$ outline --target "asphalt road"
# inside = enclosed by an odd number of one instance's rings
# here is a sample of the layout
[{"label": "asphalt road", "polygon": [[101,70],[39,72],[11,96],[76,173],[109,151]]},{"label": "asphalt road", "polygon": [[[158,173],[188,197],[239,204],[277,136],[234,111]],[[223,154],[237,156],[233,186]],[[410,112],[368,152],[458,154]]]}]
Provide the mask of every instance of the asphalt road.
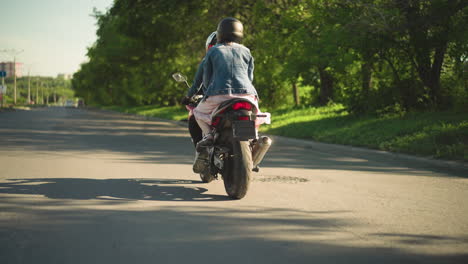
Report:
[{"label": "asphalt road", "polygon": [[468,179],[462,170],[457,171],[374,153],[324,145],[309,145],[282,139],[276,140],[259,173],[255,175],[248,194],[243,200],[228,200],[221,180],[204,185],[190,169],[194,151],[186,129],[172,122],[150,121],[119,114],[68,108],[42,108],[29,111],[0,112],[0,263],[237,263],[468,263]]}]

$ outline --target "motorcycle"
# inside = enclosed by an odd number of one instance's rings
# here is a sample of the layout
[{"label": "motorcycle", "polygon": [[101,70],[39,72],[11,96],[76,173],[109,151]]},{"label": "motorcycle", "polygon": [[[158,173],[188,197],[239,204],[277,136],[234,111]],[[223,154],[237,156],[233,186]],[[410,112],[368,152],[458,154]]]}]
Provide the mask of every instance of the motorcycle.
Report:
[{"label": "motorcycle", "polygon": [[[270,117],[269,113],[260,113],[256,106],[246,99],[241,98],[237,98],[226,101],[219,105],[212,114],[212,124],[214,139],[213,145],[198,151],[204,151],[203,156],[206,157],[204,169],[200,176],[203,182],[210,182],[220,174],[224,182],[225,189],[229,197],[235,199],[242,199],[247,193],[251,179],[252,172],[259,172],[259,165],[272,144],[272,140],[266,136],[258,136],[258,127],[264,123],[270,124]],[[193,110],[202,99],[201,95],[196,95],[191,98],[186,106],[189,112],[189,119],[193,117]],[[178,82],[184,82],[188,85],[186,76],[176,72],[172,77]]]}]

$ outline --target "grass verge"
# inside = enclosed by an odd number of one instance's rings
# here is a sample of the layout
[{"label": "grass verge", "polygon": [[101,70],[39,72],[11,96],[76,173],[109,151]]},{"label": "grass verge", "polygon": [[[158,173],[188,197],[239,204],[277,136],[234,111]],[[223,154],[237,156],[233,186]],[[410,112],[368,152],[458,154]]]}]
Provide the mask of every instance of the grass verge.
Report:
[{"label": "grass verge", "polygon": [[[450,112],[412,112],[403,114],[371,115],[358,116],[350,115],[340,104],[323,107],[284,108],[271,111],[272,117],[272,124],[262,126],[260,130],[264,133],[304,139],[309,139],[322,142],[349,145],[389,151],[444,159],[468,161],[468,115],[464,113]],[[105,109],[128,113],[174,120],[184,120],[188,114],[182,106],[164,107],[146,106],[134,107],[116,107],[100,107]]]},{"label": "grass verge", "polygon": [[468,117],[467,113],[445,112],[412,112],[404,114],[390,114],[379,116],[375,115],[355,116],[348,114],[341,105],[323,107],[311,107],[299,109],[295,108],[280,109],[272,112],[272,125],[264,127],[263,132],[271,134],[306,139],[310,139],[323,142],[356,146],[403,153],[446,159],[468,161]]}]

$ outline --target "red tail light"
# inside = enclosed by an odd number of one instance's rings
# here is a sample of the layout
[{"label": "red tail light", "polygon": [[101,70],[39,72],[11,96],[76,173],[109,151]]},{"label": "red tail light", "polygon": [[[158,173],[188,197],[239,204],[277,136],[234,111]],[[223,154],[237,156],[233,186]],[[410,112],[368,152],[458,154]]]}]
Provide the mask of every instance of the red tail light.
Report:
[{"label": "red tail light", "polygon": [[212,124],[210,124],[214,127],[216,127],[219,123],[221,119],[220,117],[216,117],[212,120]]},{"label": "red tail light", "polygon": [[248,116],[240,116],[239,115],[238,120],[248,120],[246,121],[250,120],[250,117]]},{"label": "red tail light", "polygon": [[237,110],[241,109],[250,110],[252,109],[252,105],[250,103],[246,102],[237,102],[233,104],[232,107],[233,110]]}]

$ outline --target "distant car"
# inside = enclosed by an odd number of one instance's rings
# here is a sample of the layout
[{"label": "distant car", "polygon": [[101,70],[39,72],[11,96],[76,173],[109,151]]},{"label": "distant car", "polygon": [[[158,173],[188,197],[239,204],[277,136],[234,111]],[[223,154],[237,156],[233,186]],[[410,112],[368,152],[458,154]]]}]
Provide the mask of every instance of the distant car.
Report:
[{"label": "distant car", "polygon": [[76,107],[76,105],[74,101],[75,100],[67,100],[64,105],[66,107]]}]

